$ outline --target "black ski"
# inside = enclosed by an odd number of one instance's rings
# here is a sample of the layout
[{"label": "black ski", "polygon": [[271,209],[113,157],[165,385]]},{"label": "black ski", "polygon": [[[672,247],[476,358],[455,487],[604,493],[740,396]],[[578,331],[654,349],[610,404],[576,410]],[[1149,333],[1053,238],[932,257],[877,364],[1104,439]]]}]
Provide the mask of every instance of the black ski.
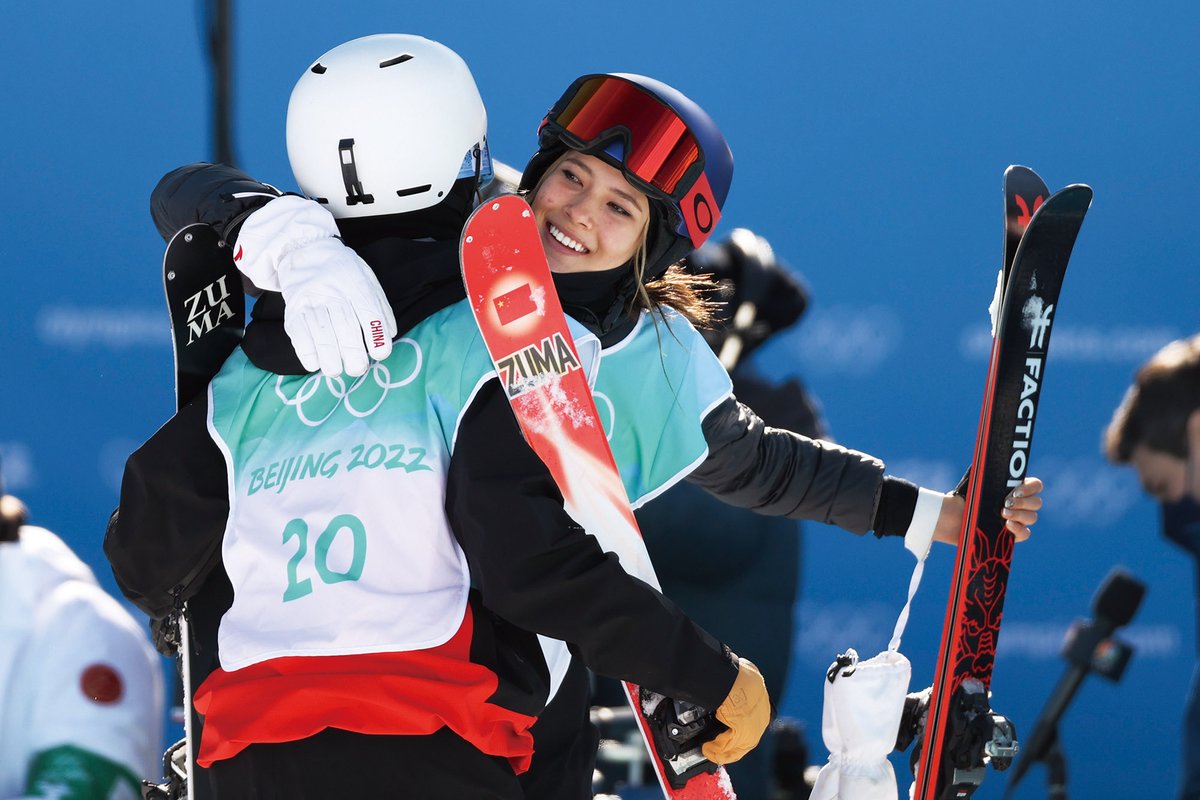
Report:
[{"label": "black ski", "polygon": [[974,457],[967,492],[963,528],[920,754],[915,797],[920,800],[970,797],[981,782],[986,761],[1001,769],[1012,761],[1015,733],[1009,722],[991,712],[988,694],[1014,543],[1000,514],[1005,497],[1026,475],[1035,419],[1043,383],[1051,330],[1068,261],[1092,197],[1091,188],[1075,184],[1053,195],[1034,212],[1016,251],[1005,288],[988,373]]},{"label": "black ski", "polygon": [[1006,169],[1003,179],[1003,188],[1005,208],[1005,232],[1003,250],[1003,271],[1002,286],[1006,286],[1020,241],[1033,215],[1050,195],[1044,182],[1032,169],[1019,165],[1011,165]]},{"label": "black ski", "polygon": [[181,229],[169,242],[163,259],[163,279],[167,305],[171,323],[174,354],[177,410],[204,389],[242,338],[245,322],[245,299],[242,278],[226,245],[211,226],[200,222]]},{"label": "black ski", "polygon": [[[245,323],[244,284],[228,248],[211,226],[197,222],[178,231],[168,244],[163,259],[163,284],[171,327],[175,370],[176,411],[203,391],[241,340]],[[150,800],[193,800],[207,790],[195,779],[194,766],[201,723],[191,704],[194,654],[190,639],[190,629],[185,608],[178,613],[177,699],[185,730],[185,738],[170,747],[164,755],[164,784],[143,786],[143,794]]]}]

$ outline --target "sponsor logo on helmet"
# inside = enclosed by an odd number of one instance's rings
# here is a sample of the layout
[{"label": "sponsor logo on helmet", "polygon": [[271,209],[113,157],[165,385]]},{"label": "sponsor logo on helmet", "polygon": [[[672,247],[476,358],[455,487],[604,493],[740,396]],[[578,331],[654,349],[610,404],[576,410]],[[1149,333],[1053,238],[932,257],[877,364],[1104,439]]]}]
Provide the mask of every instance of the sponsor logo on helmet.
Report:
[{"label": "sponsor logo on helmet", "polygon": [[688,234],[693,247],[699,247],[706,241],[720,217],[720,211],[713,198],[713,193],[705,174],[701,173],[681,203],[679,208],[684,217]]},{"label": "sponsor logo on helmet", "polygon": [[693,201],[693,216],[696,220],[699,231],[706,234],[711,231],[713,224],[713,220],[712,209],[707,197],[701,194],[696,194]]}]

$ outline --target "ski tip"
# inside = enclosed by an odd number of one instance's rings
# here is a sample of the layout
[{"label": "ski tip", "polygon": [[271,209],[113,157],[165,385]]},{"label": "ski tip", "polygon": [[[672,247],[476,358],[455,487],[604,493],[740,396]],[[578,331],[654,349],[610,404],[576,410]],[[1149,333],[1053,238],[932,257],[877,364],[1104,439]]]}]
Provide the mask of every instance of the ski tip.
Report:
[{"label": "ski tip", "polygon": [[533,215],[530,207],[523,197],[516,195],[504,195],[496,198],[486,204],[491,211],[496,212],[507,211],[510,213],[520,213],[520,217],[529,217]]},{"label": "ski tip", "polygon": [[1026,182],[1045,185],[1038,173],[1028,166],[1017,164],[1012,164],[1004,170],[1003,177],[1005,182],[1020,180]]},{"label": "ski tip", "polygon": [[513,194],[497,196],[478,205],[471,213],[467,220],[460,238],[460,258],[465,246],[476,242],[476,233],[493,228],[496,223],[492,221],[484,222],[484,217],[491,214],[499,214],[501,219],[507,219],[513,216],[528,217],[532,216],[531,209],[523,197]]},{"label": "ski tip", "polygon": [[511,208],[515,205],[528,207],[528,203],[520,195],[512,194],[498,195],[479,204],[473,211],[471,216],[475,216],[483,213],[500,211],[506,208]]},{"label": "ski tip", "polygon": [[1071,184],[1056,192],[1044,203],[1038,209],[1032,218],[1062,213],[1077,214],[1089,210],[1093,197],[1093,191],[1091,187],[1085,184]]},{"label": "ski tip", "polygon": [[1014,164],[1009,166],[1004,172],[1002,183],[1003,190],[1006,197],[1013,194],[1026,195],[1039,195],[1044,199],[1049,196],[1050,192],[1045,182],[1035,171],[1028,167]]},{"label": "ski tip", "polygon": [[1087,184],[1070,184],[1056,194],[1063,196],[1060,207],[1066,210],[1086,212],[1091,206],[1094,196],[1094,190]]},{"label": "ski tip", "polygon": [[1091,186],[1084,184],[1072,184],[1061,190],[1064,192],[1070,191],[1081,197],[1087,197],[1089,204],[1094,195],[1094,191]]}]

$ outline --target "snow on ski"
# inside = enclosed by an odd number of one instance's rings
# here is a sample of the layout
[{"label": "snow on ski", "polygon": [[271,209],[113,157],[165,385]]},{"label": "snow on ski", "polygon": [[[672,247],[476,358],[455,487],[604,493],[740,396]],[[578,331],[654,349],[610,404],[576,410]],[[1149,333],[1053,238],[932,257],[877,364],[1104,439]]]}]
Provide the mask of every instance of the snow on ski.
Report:
[{"label": "snow on ski", "polygon": [[[550,470],[564,496],[568,512],[608,549],[617,553],[626,570],[655,587],[659,587],[598,416],[586,375],[559,301],[530,207],[523,199],[510,194],[484,202],[469,219],[461,239],[460,256],[468,298],[482,334],[525,437]],[[624,687],[664,795],[672,800],[730,800],[736,797],[726,771],[699,757],[697,748],[664,760],[654,742],[654,732],[647,718],[664,699],[625,682]]]},{"label": "snow on ski", "polygon": [[991,714],[988,695],[1014,541],[1000,512],[1006,495],[1026,474],[1051,333],[1062,282],[1073,246],[1092,198],[1092,189],[1083,185],[1070,186],[1053,195],[1033,211],[1028,206],[1036,201],[1036,193],[1014,192],[1014,208],[1032,213],[1015,253],[1005,289],[993,345],[968,490],[961,537],[916,776],[915,797],[920,800],[970,797],[981,782],[985,755],[1007,765],[1012,730],[999,731],[1008,722]]}]

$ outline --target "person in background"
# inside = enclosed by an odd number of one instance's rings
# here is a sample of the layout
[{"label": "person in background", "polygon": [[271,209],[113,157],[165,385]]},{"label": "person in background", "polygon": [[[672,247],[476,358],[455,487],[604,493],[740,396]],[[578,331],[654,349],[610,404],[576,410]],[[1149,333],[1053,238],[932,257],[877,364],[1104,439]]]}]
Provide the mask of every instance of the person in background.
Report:
[{"label": "person in background", "polygon": [[57,800],[130,800],[141,796],[141,780],[159,772],[164,706],[161,665],[141,625],[99,586],[93,573],[57,535],[42,527],[27,524],[28,510],[18,498],[4,493],[0,476],[0,798],[43,798]]},{"label": "person in background", "polygon": [[[1137,370],[1133,381],[1103,435],[1103,452],[1111,462],[1134,467],[1145,492],[1160,503],[1163,536],[1188,553],[1196,563],[1196,620],[1200,626],[1200,334],[1166,344]],[[1185,710],[1182,741],[1183,749],[1179,797],[1188,800],[1200,799],[1200,656],[1198,652]],[[1200,629],[1196,641],[1200,648]]]}]

